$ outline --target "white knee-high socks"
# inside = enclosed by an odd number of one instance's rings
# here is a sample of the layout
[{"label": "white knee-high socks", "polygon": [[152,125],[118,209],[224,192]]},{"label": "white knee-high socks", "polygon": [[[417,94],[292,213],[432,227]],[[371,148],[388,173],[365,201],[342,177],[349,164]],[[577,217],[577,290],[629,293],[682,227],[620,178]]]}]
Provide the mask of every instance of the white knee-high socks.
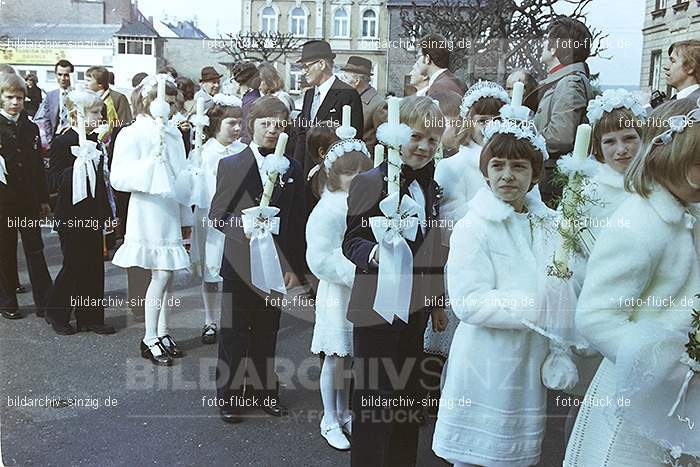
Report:
[{"label": "white knee-high socks", "polygon": [[342,424],[348,410],[348,406],[350,379],[347,376],[347,374],[351,359],[348,357],[340,357],[333,355],[326,355],[321,369],[320,382],[320,388],[322,401],[324,409],[324,424],[328,426],[337,423]]},{"label": "white knee-high socks", "polygon": [[216,323],[216,310],[220,308],[220,302],[221,294],[219,290],[220,284],[216,283],[202,282],[202,296],[204,305],[205,317],[205,324],[209,324]]},{"label": "white knee-high socks", "polygon": [[172,284],[173,272],[164,270],[151,270],[152,279],[146,292],[145,301],[145,335],[143,340],[145,344],[150,346],[156,342],[159,336],[167,335],[167,310],[166,303],[168,290]]}]

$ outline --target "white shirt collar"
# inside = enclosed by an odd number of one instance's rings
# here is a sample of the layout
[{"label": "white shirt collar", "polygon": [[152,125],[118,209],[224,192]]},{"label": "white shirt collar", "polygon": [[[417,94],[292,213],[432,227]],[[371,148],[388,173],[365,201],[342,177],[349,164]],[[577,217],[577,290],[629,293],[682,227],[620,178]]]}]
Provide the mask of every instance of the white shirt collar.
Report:
[{"label": "white shirt collar", "polygon": [[696,84],[688,87],[676,93],[677,99],[682,99],[687,97],[695,91],[700,88],[700,84]]},{"label": "white shirt collar", "polygon": [[0,114],[1,114],[6,118],[11,121],[16,123],[18,121],[20,114],[18,113],[17,115],[13,116],[1,109],[0,110]]},{"label": "white shirt collar", "polygon": [[321,85],[317,86],[316,85],[316,89],[320,94],[320,98],[319,103],[322,103],[330,89],[330,88],[335,81],[336,77],[333,75],[323,83]]},{"label": "white shirt collar", "polygon": [[437,71],[432,75],[431,76],[429,80],[427,89],[431,87],[439,75],[448,70],[446,69],[441,69]]},{"label": "white shirt collar", "polygon": [[418,96],[422,96],[426,95],[427,91],[429,87],[429,86],[426,87],[417,91],[416,94]]}]

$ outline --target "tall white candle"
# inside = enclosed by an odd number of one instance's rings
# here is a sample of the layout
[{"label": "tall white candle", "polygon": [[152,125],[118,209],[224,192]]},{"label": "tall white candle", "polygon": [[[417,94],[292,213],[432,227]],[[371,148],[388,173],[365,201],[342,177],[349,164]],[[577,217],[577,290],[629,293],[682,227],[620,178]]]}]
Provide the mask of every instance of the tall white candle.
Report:
[{"label": "tall white candle", "polygon": [[205,104],[204,100],[202,97],[198,97],[196,101],[196,114],[199,116],[203,116],[205,112],[204,110],[205,106],[204,104]]},{"label": "tall white candle", "polygon": [[384,160],[384,146],[380,144],[377,144],[374,149],[374,167],[376,167],[382,164]]},{"label": "tall white candle", "polygon": [[575,158],[584,159],[588,158],[588,152],[591,138],[592,130],[591,126],[588,124],[582,124],[578,126],[576,135],[575,144],[573,152],[573,157]]},{"label": "tall white candle", "polygon": [[[274,171],[267,174],[269,175],[265,185],[260,203],[260,207],[268,207],[278,176],[278,172]],[[278,139],[274,155],[271,157],[284,157],[284,152],[288,139],[288,135],[285,133],[281,133]]]},{"label": "tall white candle", "polygon": [[165,100],[165,98],[166,82],[164,78],[160,77],[159,79],[158,77],[157,94],[157,99],[160,100]]},{"label": "tall white candle", "polygon": [[351,125],[351,106],[349,105],[344,105],[342,108],[342,126],[345,127],[350,127]]},{"label": "tall white candle", "polygon": [[400,124],[400,114],[399,109],[400,99],[392,96],[388,98],[387,103],[388,101],[388,124]]},{"label": "tall white candle", "polygon": [[79,145],[83,145],[87,140],[86,136],[85,119],[84,109],[82,107],[76,106],[77,131],[79,138]]},{"label": "tall white candle", "polygon": [[399,150],[390,147],[388,151],[388,195],[399,191],[399,187],[400,167],[402,162],[399,155]]},{"label": "tall white candle", "polygon": [[511,105],[514,107],[518,107],[522,105],[524,93],[524,83],[519,81],[513,84],[513,91],[511,101]]}]

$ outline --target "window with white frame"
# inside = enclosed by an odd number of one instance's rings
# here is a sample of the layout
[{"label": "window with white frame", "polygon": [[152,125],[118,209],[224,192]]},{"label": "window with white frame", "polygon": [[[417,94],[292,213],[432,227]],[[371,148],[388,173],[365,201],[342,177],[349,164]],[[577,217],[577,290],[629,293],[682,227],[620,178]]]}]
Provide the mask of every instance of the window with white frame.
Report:
[{"label": "window with white frame", "polygon": [[362,17],[362,38],[377,38],[377,16],[375,10],[368,9],[363,12]]},{"label": "window with white frame", "polygon": [[297,92],[301,91],[301,81],[303,73],[301,65],[292,63],[290,66],[289,84],[289,88],[290,92]]},{"label": "window with white frame", "polygon": [[118,37],[117,44],[117,53],[120,54],[143,55],[153,55],[154,47],[154,38],[150,37],[149,38],[137,37],[128,37]]},{"label": "window with white frame", "polygon": [[290,32],[293,36],[304,37],[307,35],[307,17],[306,13],[302,7],[296,7],[291,10],[290,16]]},{"label": "window with white frame", "polygon": [[335,12],[333,18],[333,35],[336,37],[349,37],[349,15],[344,7],[339,7]]},{"label": "window with white frame", "polygon": [[270,6],[266,6],[262,11],[261,16],[261,32],[269,34],[276,33],[277,31],[277,21],[278,15],[274,8]]},{"label": "window with white frame", "polygon": [[660,85],[661,72],[662,64],[661,66],[662,59],[662,55],[661,50],[656,50],[651,53],[650,71],[649,84],[652,90],[658,90]]}]

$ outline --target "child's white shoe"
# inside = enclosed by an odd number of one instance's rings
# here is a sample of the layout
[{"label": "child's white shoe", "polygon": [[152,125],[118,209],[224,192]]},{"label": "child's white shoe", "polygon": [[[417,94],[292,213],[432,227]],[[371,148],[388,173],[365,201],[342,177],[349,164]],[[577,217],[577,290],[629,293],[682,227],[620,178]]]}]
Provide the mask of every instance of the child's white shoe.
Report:
[{"label": "child's white shoe", "polygon": [[339,424],[336,422],[327,426],[322,418],[320,426],[321,435],[325,438],[329,445],[335,449],[343,451],[350,449],[350,443],[343,433]]},{"label": "child's white shoe", "polygon": [[351,437],[352,433],[352,414],[348,414],[342,421],[341,427],[346,436]]}]

